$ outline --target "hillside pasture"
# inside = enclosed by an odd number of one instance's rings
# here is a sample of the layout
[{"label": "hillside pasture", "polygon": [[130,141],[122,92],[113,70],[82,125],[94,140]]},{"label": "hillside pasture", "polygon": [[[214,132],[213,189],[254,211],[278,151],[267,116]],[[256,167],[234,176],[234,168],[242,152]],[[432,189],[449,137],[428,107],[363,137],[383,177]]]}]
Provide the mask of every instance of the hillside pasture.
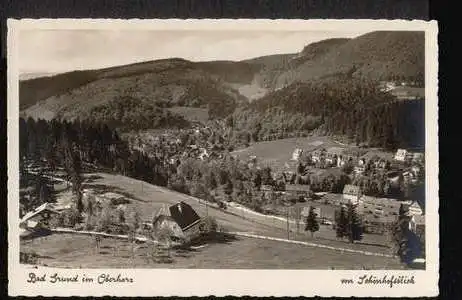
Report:
[{"label": "hillside pasture", "polygon": [[[392,161],[394,153],[384,151],[378,148],[362,148],[352,144],[346,144],[336,140],[332,137],[326,136],[309,136],[307,137],[289,138],[270,141],[257,142],[246,148],[236,150],[230,153],[239,159],[246,161],[252,156],[256,156],[258,165],[264,167],[269,166],[275,171],[296,171],[292,168],[296,166],[296,162],[291,160],[293,151],[297,148],[301,149],[306,153],[323,148],[327,150],[330,148],[342,149],[345,153],[359,153],[361,157],[369,159],[375,156]],[[325,172],[336,172],[336,167],[331,169],[325,169],[320,171],[316,171],[318,176]]]},{"label": "hillside pasture", "polygon": [[354,253],[342,253],[338,251],[311,247],[307,246],[267,240],[258,240],[250,238],[238,238],[233,242],[213,243],[206,244],[201,247],[189,249],[174,249],[169,252],[163,249],[157,249],[153,257],[153,248],[146,244],[136,244],[135,249],[135,258],[132,259],[131,245],[127,241],[110,238],[102,238],[98,252],[92,237],[84,235],[54,234],[49,236],[21,242],[21,252],[36,252],[39,260],[38,264],[50,267],[79,268],[189,268],[212,269],[218,268],[227,269],[357,269],[403,269],[402,265],[394,258],[374,256],[365,256]]},{"label": "hillside pasture", "polygon": [[179,106],[175,107],[172,107],[168,109],[171,113],[177,114],[181,116],[185,119],[192,122],[196,122],[205,123],[209,120],[209,116],[208,111],[206,108],[202,108],[188,107]]},{"label": "hillside pasture", "polygon": [[233,155],[242,160],[246,160],[251,156],[256,156],[259,163],[263,165],[267,164],[272,167],[283,167],[285,162],[290,161],[292,156],[293,151],[297,148],[301,148],[305,151],[311,151],[319,147],[326,147],[338,145],[327,137],[299,137],[297,138],[289,138],[270,141],[257,142],[246,148],[239,149],[231,153]]}]

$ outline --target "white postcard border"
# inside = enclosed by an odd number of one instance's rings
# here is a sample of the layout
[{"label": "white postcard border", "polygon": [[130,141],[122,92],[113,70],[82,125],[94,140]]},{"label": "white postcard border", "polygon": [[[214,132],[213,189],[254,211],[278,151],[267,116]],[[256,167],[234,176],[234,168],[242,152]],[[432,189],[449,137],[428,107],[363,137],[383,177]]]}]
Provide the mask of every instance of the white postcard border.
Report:
[{"label": "white postcard border", "polygon": [[[223,296],[227,295],[280,296],[381,296],[393,297],[414,296],[434,296],[438,294],[439,249],[438,188],[438,115],[437,78],[438,62],[437,37],[438,29],[436,21],[402,20],[264,20],[245,19],[231,20],[222,19],[182,20],[178,19],[148,20],[133,19],[129,20],[83,19],[31,19],[13,20],[9,19],[8,24],[8,110],[8,225],[8,266],[9,294],[13,296],[72,296],[101,296],[105,295],[122,296],[206,296],[210,295]],[[64,269],[40,267],[36,269],[27,268],[19,264],[19,221],[17,217],[19,212],[19,186],[18,117],[19,113],[18,92],[18,42],[17,35],[20,30],[43,29],[57,30],[62,29],[117,29],[144,30],[154,30],[270,30],[301,31],[305,30],[342,31],[366,28],[371,31],[378,30],[421,30],[426,32],[425,38],[426,114],[426,245],[427,265],[425,271],[381,270],[364,271],[318,270],[245,270],[151,269]],[[26,282],[31,271],[38,273],[58,273],[64,275],[73,275],[78,274],[97,278],[101,274],[120,275],[133,278],[134,283],[104,284],[94,283],[90,284],[80,283],[55,284],[46,282],[32,284]],[[356,280],[366,274],[378,277],[407,275],[415,277],[415,285],[396,285],[391,288],[385,285],[342,285],[339,280],[351,278]]]}]

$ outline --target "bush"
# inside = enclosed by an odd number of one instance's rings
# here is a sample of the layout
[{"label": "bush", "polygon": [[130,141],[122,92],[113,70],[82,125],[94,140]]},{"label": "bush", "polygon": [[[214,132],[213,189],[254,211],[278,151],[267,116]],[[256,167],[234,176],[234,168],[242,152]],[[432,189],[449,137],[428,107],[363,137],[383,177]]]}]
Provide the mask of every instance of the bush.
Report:
[{"label": "bush", "polygon": [[49,222],[50,229],[51,228],[64,227],[64,216],[61,212],[60,214],[56,214],[51,216]]},{"label": "bush", "polygon": [[86,225],[79,223],[77,223],[76,225],[75,223],[74,230],[79,231],[84,230],[86,226]]},{"label": "bush", "polygon": [[116,206],[130,203],[131,202],[127,199],[123,197],[119,197],[121,198],[112,198],[111,201],[111,205]]},{"label": "bush", "polygon": [[202,220],[202,225],[201,223],[200,228],[201,232],[206,234],[208,233],[217,232],[218,230],[218,224],[215,218],[210,216],[208,216]]},{"label": "bush", "polygon": [[27,264],[36,264],[38,260],[38,257],[36,253],[34,252],[20,252],[20,263]]},{"label": "bush", "polygon": [[109,227],[112,223],[112,211],[111,207],[106,205],[106,206],[103,207],[98,219],[97,218],[96,227],[96,231],[104,232],[108,231]]},{"label": "bush", "polygon": [[76,208],[72,208],[67,210],[62,213],[63,222],[63,226],[67,227],[71,227],[73,228],[78,222],[79,224],[81,220],[81,216],[80,214]]},{"label": "bush", "polygon": [[96,225],[96,221],[94,217],[91,215],[87,215],[85,220],[85,224],[84,229],[87,230],[92,230],[94,229]]}]

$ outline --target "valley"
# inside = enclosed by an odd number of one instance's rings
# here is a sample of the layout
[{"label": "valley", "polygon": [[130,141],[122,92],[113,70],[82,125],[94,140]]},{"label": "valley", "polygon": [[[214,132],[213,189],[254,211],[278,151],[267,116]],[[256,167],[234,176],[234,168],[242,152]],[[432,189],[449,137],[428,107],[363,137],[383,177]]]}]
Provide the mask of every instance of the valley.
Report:
[{"label": "valley", "polygon": [[[376,269],[405,268],[417,257],[424,257],[425,249],[425,138],[424,33],[379,31],[352,38],[330,39],[310,44],[297,53],[280,54],[239,61],[191,61],[180,58],[163,59],[96,70],[77,71],[23,80],[19,83],[20,109],[19,133],[21,227],[29,238],[21,239],[21,251],[24,263],[68,267],[95,267],[250,268]],[[171,212],[177,204],[197,212],[198,220],[187,225],[200,230],[192,235]],[[402,255],[398,240],[403,237],[398,226],[406,221],[417,246]],[[118,234],[124,238],[99,237],[97,233]],[[136,235],[146,242],[135,242]],[[59,232],[62,227],[73,232]]]}]

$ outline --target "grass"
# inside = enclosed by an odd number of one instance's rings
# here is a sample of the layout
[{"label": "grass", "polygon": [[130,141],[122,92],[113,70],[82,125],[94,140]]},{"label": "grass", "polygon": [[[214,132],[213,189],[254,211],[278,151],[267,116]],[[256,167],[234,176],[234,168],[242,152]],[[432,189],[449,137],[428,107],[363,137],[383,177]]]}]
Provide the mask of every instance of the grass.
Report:
[{"label": "grass", "polygon": [[[143,220],[149,220],[162,208],[184,201],[191,205],[202,218],[207,215],[215,217],[220,226],[228,231],[248,232],[282,238],[287,238],[287,233],[286,222],[284,221],[269,219],[264,216],[251,214],[237,210],[229,207],[226,212],[224,211],[208,207],[189,196],[156,186],[131,178],[119,175],[101,174],[92,174],[93,178],[99,178],[85,185],[86,188],[93,188],[100,189],[101,185],[105,187],[104,191],[112,190],[132,196],[133,201],[126,206],[133,208],[138,211]],[[363,244],[355,244],[351,245],[342,241],[338,241],[335,237],[335,231],[327,226],[321,226],[321,230],[317,233],[319,243],[340,247],[347,247],[355,249],[376,252],[389,252],[389,249],[385,247],[388,243],[384,236],[375,235],[369,234],[364,237]],[[334,213],[336,208],[335,204],[324,204],[324,198],[314,202],[298,203],[297,206],[308,206],[313,205],[317,207],[321,207],[322,215],[333,219]],[[297,229],[295,224],[290,224],[291,238],[295,238],[303,240],[307,238],[307,234],[303,230],[303,228],[299,228],[301,234],[297,235],[295,233]],[[327,194],[329,198],[341,196],[336,194]],[[295,218],[292,214],[290,218]]]},{"label": "grass", "polygon": [[[380,263],[375,263],[378,258],[359,254],[346,254],[336,251],[262,240],[249,240],[240,237],[238,240],[215,244],[209,244],[198,252],[182,250],[168,267],[189,268],[200,268],[204,267],[217,268],[245,267],[272,268],[327,268],[331,266],[338,268],[350,268],[350,255],[364,264],[371,265],[371,268],[389,268],[387,259]],[[221,228],[228,232],[245,232],[280,238],[287,238],[286,222],[282,220],[276,222],[263,216],[255,216],[247,212],[243,213],[229,208],[226,212],[206,206],[191,197],[128,177],[103,173],[86,174],[90,180],[85,182],[85,188],[98,190],[103,186],[105,191],[116,191],[129,195],[132,200],[127,206],[134,208],[139,212],[142,220],[150,220],[159,209],[183,201],[189,203],[201,217],[214,216]],[[42,263],[52,266],[93,267],[106,267],[123,268],[132,264],[128,245],[120,240],[106,239],[101,248],[102,253],[96,253],[90,237],[61,234],[54,234],[49,236],[28,241],[21,241],[21,251],[36,250],[39,255],[51,257],[46,259],[42,258]],[[290,239],[300,240],[342,248],[348,248],[365,251],[390,254],[390,250],[386,245],[385,237],[369,234],[364,236],[364,240],[359,243],[352,244],[335,239],[335,233],[330,226],[321,226],[320,231],[316,233],[314,239],[300,227],[298,234],[295,224],[291,224]],[[137,267],[161,267],[156,263],[146,262],[147,258],[142,246],[139,251],[140,256],[134,260]],[[322,206],[322,214],[333,214],[334,206],[326,205],[321,201],[314,203],[301,203],[296,205],[311,205]],[[304,260],[305,252],[315,254],[329,259],[312,260],[297,267],[297,262]],[[281,250],[269,250],[265,247],[258,249],[263,244],[279,245],[268,247]],[[236,257],[244,256],[249,251],[248,258],[239,258],[233,266],[232,259]],[[281,260],[272,261],[272,255],[281,256]],[[161,261],[168,262],[167,258],[160,257]],[[71,191],[63,190],[66,195]],[[233,256],[232,251],[240,254]]]},{"label": "grass", "polygon": [[82,268],[193,268],[210,269],[214,268],[235,269],[327,269],[331,268],[340,269],[403,269],[397,259],[382,257],[363,256],[359,254],[343,253],[334,250],[313,248],[307,246],[247,238],[239,238],[231,242],[219,243],[210,243],[201,248],[189,249],[172,249],[169,254],[165,249],[159,249],[154,258],[150,257],[150,246],[143,244],[137,245],[134,261],[131,254],[131,247],[126,241],[108,238],[103,238],[98,253],[92,238],[87,236],[64,234],[54,234],[47,237],[38,238],[31,241],[21,241],[21,251],[26,252],[35,251],[38,256],[38,264],[53,267]]},{"label": "grass", "polygon": [[[271,141],[258,142],[253,144],[246,148],[235,150],[232,154],[238,158],[244,160],[248,160],[250,156],[256,156],[258,164],[262,166],[269,166],[275,171],[295,171],[296,162],[291,160],[293,151],[297,148],[303,149],[305,153],[310,152],[316,149],[323,148],[328,149],[332,147],[345,149],[347,152],[356,151],[363,153],[362,157],[370,158],[376,156],[390,160],[393,158],[393,153],[387,152],[377,148],[359,148],[358,146],[350,144],[344,144],[336,140],[332,137],[326,136],[310,136],[306,137],[290,138]],[[336,168],[317,170],[321,173],[335,172]]]},{"label": "grass", "polygon": [[208,109],[204,108],[186,107],[179,106],[177,107],[172,107],[167,110],[171,111],[173,113],[180,115],[184,118],[189,121],[204,123],[205,123],[209,120]]}]

